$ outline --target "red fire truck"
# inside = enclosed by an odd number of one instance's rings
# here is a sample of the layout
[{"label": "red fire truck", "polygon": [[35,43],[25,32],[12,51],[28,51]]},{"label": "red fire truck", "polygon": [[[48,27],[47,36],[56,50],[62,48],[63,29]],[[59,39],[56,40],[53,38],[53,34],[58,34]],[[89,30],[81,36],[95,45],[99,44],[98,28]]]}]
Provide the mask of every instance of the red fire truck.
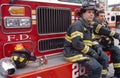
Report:
[{"label": "red fire truck", "polygon": [[33,62],[28,63],[28,64],[25,68],[17,69],[16,68],[15,74],[11,75],[8,75],[7,78],[76,78],[80,76],[81,75],[85,74],[85,69],[83,66],[79,65],[76,63],[69,63],[65,61],[62,54],[64,41],[64,35],[66,31],[70,24],[74,21],[76,17],[76,13],[77,9],[79,9],[81,5],[81,1],[74,0],[74,2],[69,2],[66,0],[1,0],[0,3],[0,51],[0,58],[10,57],[11,56],[11,52],[14,51],[15,46],[19,44],[21,44],[27,49],[34,55],[38,57],[43,57],[46,59],[47,56],[47,63],[46,65],[38,66]]},{"label": "red fire truck", "polygon": [[[44,59],[44,63],[43,65],[39,65],[35,62],[29,62],[27,66],[25,68],[17,69],[13,75],[8,75],[7,78],[77,78],[81,76],[86,74],[86,70],[85,67],[76,63],[70,63],[65,61],[63,56],[62,54],[64,42],[64,39],[65,33],[70,24],[76,20],[77,18],[76,14],[81,5],[81,4],[83,0],[73,0],[73,2],[68,0],[1,0],[0,3],[0,38],[0,58],[10,57],[12,52],[15,50],[16,45],[21,44],[33,54],[33,55]],[[109,56],[109,51],[108,54]]]}]

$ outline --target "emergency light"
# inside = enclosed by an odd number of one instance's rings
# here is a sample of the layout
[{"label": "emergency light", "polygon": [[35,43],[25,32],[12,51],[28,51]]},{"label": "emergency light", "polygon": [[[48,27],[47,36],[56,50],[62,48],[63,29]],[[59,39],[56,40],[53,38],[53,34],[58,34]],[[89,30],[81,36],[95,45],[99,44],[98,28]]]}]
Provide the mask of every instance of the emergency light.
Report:
[{"label": "emergency light", "polygon": [[23,44],[16,44],[16,47],[15,45],[14,50],[23,50],[24,48]]},{"label": "emergency light", "polygon": [[25,15],[25,8],[23,7],[13,6],[9,8],[9,13],[12,15]]}]

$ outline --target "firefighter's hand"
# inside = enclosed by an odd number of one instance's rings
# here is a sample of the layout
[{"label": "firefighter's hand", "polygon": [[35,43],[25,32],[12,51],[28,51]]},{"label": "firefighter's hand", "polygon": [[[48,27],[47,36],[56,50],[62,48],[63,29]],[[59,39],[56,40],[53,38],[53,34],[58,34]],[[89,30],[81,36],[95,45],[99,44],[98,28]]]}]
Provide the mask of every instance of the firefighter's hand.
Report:
[{"label": "firefighter's hand", "polygon": [[120,38],[119,40],[119,44],[117,45],[120,45]]},{"label": "firefighter's hand", "polygon": [[87,53],[92,57],[96,59],[99,59],[99,55],[98,54],[95,50],[91,50],[91,51]]},{"label": "firefighter's hand", "polygon": [[100,47],[96,49],[98,50],[95,52],[97,52],[100,57],[103,51],[104,52],[102,48]]},{"label": "firefighter's hand", "polygon": [[113,37],[119,40],[119,44],[117,45],[120,45],[120,34],[119,33],[115,33]]},{"label": "firefighter's hand", "polygon": [[117,38],[119,42],[118,46],[119,44],[120,46],[120,33],[119,36],[117,32],[116,34],[118,35]]},{"label": "firefighter's hand", "polygon": [[92,51],[92,53],[91,51],[89,55],[96,59],[100,59],[99,58],[98,52],[97,54],[95,51]]},{"label": "firefighter's hand", "polygon": [[100,57],[101,55],[101,53],[104,52],[101,46],[97,45],[93,45],[92,48],[97,52]]},{"label": "firefighter's hand", "polygon": [[118,45],[120,45],[120,33],[119,35],[119,39],[118,37],[119,43]]}]

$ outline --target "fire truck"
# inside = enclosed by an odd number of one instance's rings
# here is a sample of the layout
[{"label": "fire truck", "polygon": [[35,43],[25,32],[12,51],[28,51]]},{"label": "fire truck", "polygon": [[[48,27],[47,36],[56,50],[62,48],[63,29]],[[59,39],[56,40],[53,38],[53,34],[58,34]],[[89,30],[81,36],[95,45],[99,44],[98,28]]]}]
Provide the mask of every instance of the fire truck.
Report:
[{"label": "fire truck", "polygon": [[[10,75],[7,75],[7,78],[77,78],[87,73],[86,68],[80,64],[67,62],[65,61],[62,53],[63,51],[64,39],[65,33],[70,24],[74,22],[78,17],[76,14],[80,8],[83,0],[75,0],[71,1],[67,0],[1,0],[0,3],[0,51],[0,58],[3,59],[1,58],[11,57],[11,52],[13,52],[18,44],[22,44],[22,46],[30,51],[32,55],[36,56],[39,59],[36,61],[30,61],[25,67],[20,69],[16,69],[14,74]],[[109,55],[110,56],[109,52],[105,52]],[[39,62],[40,60],[40,64],[38,64]]]},{"label": "fire truck", "polygon": [[62,53],[63,49],[65,32],[71,23],[74,22],[77,17],[76,14],[77,10],[79,9],[81,5],[81,1],[74,0],[74,2],[69,2],[65,0],[1,0],[0,3],[0,51],[0,58],[11,57],[11,52],[15,50],[16,45],[21,44],[27,49],[35,56],[42,58],[44,59],[43,65],[39,65],[34,62],[30,62],[25,68],[17,69],[16,69],[15,73],[11,75],[7,75],[7,78],[77,78],[86,73],[85,68],[85,67],[76,63],[70,63],[65,61]]}]

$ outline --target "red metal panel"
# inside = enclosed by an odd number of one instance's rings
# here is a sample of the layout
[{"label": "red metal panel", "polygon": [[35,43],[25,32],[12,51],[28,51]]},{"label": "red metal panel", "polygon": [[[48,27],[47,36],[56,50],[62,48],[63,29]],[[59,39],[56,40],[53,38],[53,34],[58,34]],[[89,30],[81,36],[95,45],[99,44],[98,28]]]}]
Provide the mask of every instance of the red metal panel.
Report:
[{"label": "red metal panel", "polygon": [[40,70],[34,70],[34,71],[22,74],[12,76],[8,76],[8,78],[72,78],[72,63],[68,63],[64,64],[53,67]]},{"label": "red metal panel", "polygon": [[[0,26],[1,32],[0,30],[0,35],[2,38],[0,40],[1,41],[0,48],[0,58],[4,57],[3,56],[2,52],[4,47],[2,46],[9,42],[17,42],[29,40],[33,41],[34,50],[34,54],[37,56],[39,56],[49,54],[61,52],[63,51],[63,49],[55,50],[47,52],[41,53],[38,51],[38,41],[42,39],[52,38],[63,37],[64,37],[65,34],[63,33],[56,34],[50,35],[52,34],[46,35],[39,35],[37,32],[37,24],[32,24],[32,27],[31,28],[21,29],[5,29],[4,26],[4,17],[9,16],[10,16],[9,11],[8,11],[10,6],[9,5],[5,6],[5,5],[1,7],[1,11],[2,10],[0,14],[2,15],[2,26]],[[74,5],[61,4],[57,3],[50,3],[40,2],[28,1],[16,0],[18,1],[14,4],[23,5],[27,5],[31,7],[30,9],[27,8],[25,9],[29,9],[28,10],[24,12],[28,15],[30,15],[30,10],[32,11],[34,10],[36,11],[37,7],[42,6],[54,7],[69,8],[71,9],[71,12],[73,12],[78,8],[80,8],[80,6]],[[11,0],[2,0],[1,2],[0,0],[0,5],[5,4],[9,4],[9,1]],[[13,32],[13,31],[17,32],[17,33],[11,34],[8,32]],[[27,29],[27,31],[30,30],[30,32],[25,32]],[[18,33],[20,30],[23,33]],[[24,38],[23,39],[23,34],[26,37]],[[7,34],[2,33],[4,32],[6,33],[7,31]],[[36,16],[36,13],[35,14],[31,14],[34,15]],[[9,49],[11,47],[10,45]],[[70,15],[73,16],[75,15]],[[34,20],[36,20],[35,18]]]}]

